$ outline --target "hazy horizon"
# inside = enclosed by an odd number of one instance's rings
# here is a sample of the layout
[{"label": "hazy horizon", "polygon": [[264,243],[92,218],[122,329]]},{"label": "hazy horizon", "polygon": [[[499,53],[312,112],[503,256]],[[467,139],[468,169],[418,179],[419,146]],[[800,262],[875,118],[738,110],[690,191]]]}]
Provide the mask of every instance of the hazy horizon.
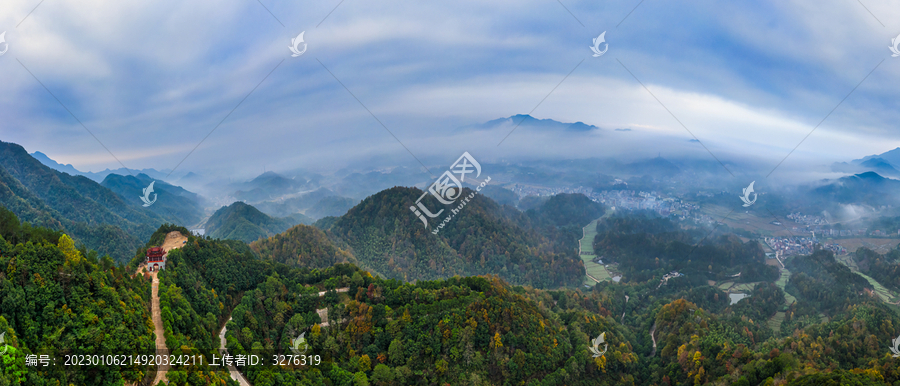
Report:
[{"label": "hazy horizon", "polygon": [[[9,50],[0,60],[0,69],[10,80],[0,87],[0,113],[5,117],[3,138],[83,171],[151,168],[201,172],[227,169],[229,175],[251,178],[265,170],[335,170],[378,162],[374,167],[415,167],[441,165],[466,150],[485,162],[552,159],[682,157],[746,164],[745,169],[766,173],[791,153],[772,178],[795,179],[794,174],[900,147],[893,125],[900,119],[892,85],[900,78],[900,59],[890,57],[889,42],[900,30],[900,10],[877,4],[836,3],[825,6],[815,2],[695,5],[628,2],[605,4],[547,2],[426,4],[274,4],[86,3],[65,1],[40,5],[18,4],[3,18]],[[597,126],[599,131],[561,134],[502,125],[490,130],[458,130],[516,114]],[[302,31],[309,51],[292,58],[288,45]],[[604,31],[608,52],[593,58],[591,41]]]}]

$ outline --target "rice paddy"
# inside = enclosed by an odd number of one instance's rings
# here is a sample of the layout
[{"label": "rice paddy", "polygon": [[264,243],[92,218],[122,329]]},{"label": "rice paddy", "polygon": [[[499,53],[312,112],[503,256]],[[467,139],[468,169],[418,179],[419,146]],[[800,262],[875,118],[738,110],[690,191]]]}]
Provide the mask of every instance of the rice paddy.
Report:
[{"label": "rice paddy", "polygon": [[[583,237],[580,241],[580,256],[583,261],[586,273],[582,283],[591,286],[605,280],[612,280],[615,275],[608,270],[604,265],[595,263],[593,260],[597,257],[594,252],[592,243],[597,233],[596,228],[598,221],[612,213],[609,210],[604,216],[599,219],[593,221],[583,228]],[[615,269],[616,264],[609,264],[610,268]]]}]

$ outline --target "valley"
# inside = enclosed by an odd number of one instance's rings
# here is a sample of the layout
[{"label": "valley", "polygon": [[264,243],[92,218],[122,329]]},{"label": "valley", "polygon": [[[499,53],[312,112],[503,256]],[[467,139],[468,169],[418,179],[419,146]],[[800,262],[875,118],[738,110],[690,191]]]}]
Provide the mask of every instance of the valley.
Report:
[{"label": "valley", "polygon": [[644,2],[535,1],[517,2],[268,2],[82,2],[6,1],[0,31],[0,222],[0,386],[900,386],[900,97],[900,8],[883,1]]},{"label": "valley", "polygon": [[[715,195],[625,190],[558,189],[552,195],[519,197],[501,184],[485,195],[477,195],[438,236],[424,229],[416,217],[400,209],[424,194],[419,188],[393,187],[363,198],[345,212],[311,221],[302,207],[313,202],[345,202],[329,190],[308,190],[282,202],[249,184],[242,193],[275,216],[241,201],[201,212],[206,235],[200,237],[174,222],[192,223],[188,201],[149,212],[160,224],[132,250],[130,260],[118,262],[74,242],[70,249],[61,232],[24,224],[11,211],[0,225],[0,236],[22,247],[0,247],[1,264],[17,267],[0,278],[0,284],[37,292],[40,282],[16,276],[22,270],[76,291],[84,285],[63,280],[74,267],[85,272],[106,272],[117,292],[143,294],[130,297],[133,333],[144,347],[180,353],[228,353],[233,356],[285,352],[302,332],[321,365],[143,366],[120,372],[82,372],[120,378],[131,384],[219,385],[318,384],[498,384],[510,381],[569,385],[570,371],[592,384],[652,384],[656,379],[694,379],[702,372],[705,382],[803,378],[800,361],[826,372],[828,361],[841,361],[850,375],[873,361],[880,361],[879,375],[890,377],[890,359],[874,353],[850,357],[820,348],[864,342],[847,335],[874,334],[889,342],[886,332],[877,332],[876,324],[897,319],[900,283],[890,278],[900,270],[900,251],[885,230],[894,224],[889,216],[844,224],[796,211],[766,216],[770,209],[733,210]],[[30,253],[22,242],[49,239],[45,247],[67,256],[50,268],[22,264]],[[146,273],[142,258],[148,248],[159,246],[166,255],[165,269]],[[286,190],[311,188],[269,172],[255,183]],[[32,311],[7,312],[0,309],[0,329],[11,319],[16,321],[9,333],[18,332]],[[586,354],[591,340],[602,332],[611,344],[601,360]],[[94,189],[117,189],[128,180],[109,173]],[[174,185],[160,184],[160,192],[207,203]],[[799,348],[790,344],[799,331],[803,342],[824,338],[822,345]],[[837,337],[822,334],[847,324],[861,327]],[[26,332],[21,343],[40,349],[42,341]],[[513,187],[517,192],[543,192],[535,184]],[[114,193],[108,201],[118,206],[128,193]],[[749,371],[757,363],[765,363],[769,372]],[[681,361],[679,352],[687,352],[698,361]],[[648,163],[675,170],[660,159]],[[34,197],[32,207],[40,208],[44,199]],[[7,295],[1,304],[19,304]],[[79,339],[62,335],[59,343]]]},{"label": "valley", "polygon": [[[593,221],[583,228],[583,237],[579,241],[579,255],[585,267],[585,273],[584,286],[591,286],[605,280],[613,280],[614,274],[610,272],[607,266],[602,264],[602,258],[594,254],[593,245],[593,241],[597,233],[596,229],[598,220],[599,222],[603,218]],[[604,215],[604,217],[612,213],[610,212]]]}]

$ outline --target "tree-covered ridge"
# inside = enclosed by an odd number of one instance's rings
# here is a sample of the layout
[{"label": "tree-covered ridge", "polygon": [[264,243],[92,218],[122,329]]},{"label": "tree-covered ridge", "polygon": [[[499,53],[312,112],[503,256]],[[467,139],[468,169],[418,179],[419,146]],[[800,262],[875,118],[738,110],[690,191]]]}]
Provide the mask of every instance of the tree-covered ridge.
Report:
[{"label": "tree-covered ridge", "polygon": [[849,268],[835,260],[833,253],[827,250],[818,250],[808,256],[799,256],[787,261],[787,267],[794,273],[784,289],[799,300],[786,311],[786,317],[781,329],[792,329],[816,323],[822,316],[831,317],[838,316],[854,305],[878,302],[877,297],[874,293],[872,286],[866,279],[852,272]]},{"label": "tree-covered ridge", "polygon": [[[171,385],[236,385],[235,381],[231,380],[222,366],[209,366],[213,354],[219,355],[218,332],[244,291],[255,287],[265,276],[269,269],[265,263],[257,259],[252,250],[244,243],[234,240],[214,240],[190,235],[183,247],[169,250],[165,269],[158,273],[161,317],[167,346],[174,355],[205,355],[204,365],[174,366],[165,374]],[[185,228],[165,223],[154,233],[148,243],[138,254],[132,264],[137,265],[147,247],[160,246],[169,232],[178,231],[185,235],[191,234]]]},{"label": "tree-covered ridge", "polygon": [[[661,219],[613,217],[600,223],[605,258],[631,270],[622,283],[603,282],[589,289],[560,287],[550,290],[511,285],[496,277],[458,277],[410,282],[382,278],[350,264],[326,264],[343,250],[323,236],[335,232],[301,227],[250,247],[241,241],[190,237],[182,248],[170,251],[168,268],[160,273],[163,319],[168,346],[175,353],[212,354],[218,346],[217,333],[229,316],[227,346],[232,354],[271,349],[289,353],[290,341],[303,332],[311,347],[308,353],[322,355],[323,364],[296,368],[242,367],[254,385],[618,385],[804,385],[835,384],[883,385],[900,383],[900,358],[891,357],[891,342],[900,332],[896,306],[881,303],[872,293],[872,286],[825,251],[790,258],[784,263],[793,274],[785,289],[798,301],[784,310],[784,292],[771,282],[757,246],[730,236],[711,237],[692,250],[704,234],[682,229]],[[132,342],[154,343],[148,316],[149,282],[80,247],[60,232],[20,223],[12,213],[0,209],[0,328],[14,351],[0,361],[0,384],[82,384],[121,385],[121,379],[138,380],[152,368],[119,373],[106,368],[93,372],[37,372],[24,367],[24,355],[46,347],[108,348],[128,352],[139,349]],[[532,231],[552,235],[549,250],[563,252],[573,224],[557,223],[538,209],[516,214],[488,204],[464,208],[507,224],[527,235]],[[219,367],[175,368],[167,374],[171,386],[235,385]],[[896,270],[898,251],[881,255],[862,249],[854,255],[862,271],[880,280]],[[728,295],[705,280],[754,281],[749,297],[729,306]],[[133,267],[142,259],[146,247],[160,245],[171,230],[190,235],[183,227],[165,224],[134,254]],[[592,358],[587,346],[603,332],[608,349],[601,358]],[[291,265],[256,255],[280,250]],[[674,268],[688,275],[661,283],[660,276]],[[696,262],[697,256],[715,256],[715,260]],[[720,268],[715,265],[737,264],[737,269]],[[637,235],[645,235],[644,252]],[[457,248],[439,236],[453,252]],[[566,200],[552,205],[567,208]]]},{"label": "tree-covered ridge", "polygon": [[293,266],[316,268],[326,268],[338,263],[356,263],[355,257],[347,251],[336,246],[323,231],[315,227],[306,225],[297,225],[280,234],[253,242],[249,246],[263,259],[269,259],[273,261]]},{"label": "tree-covered ridge", "polygon": [[[872,298],[849,306],[828,322],[808,325],[794,324],[792,328],[783,328],[784,335],[769,329],[764,318],[773,312],[772,303],[780,304],[781,291],[769,283],[758,283],[750,298],[723,309],[714,298],[723,294],[713,287],[708,287],[714,296],[692,293],[696,288],[689,290],[662,287],[655,291],[637,283],[627,285],[603,283],[582,296],[576,296],[581,291],[550,292],[559,303],[552,309],[565,318],[567,312],[583,309],[593,313],[623,315],[621,324],[617,327],[630,342],[639,358],[635,384],[650,385],[686,385],[703,384],[774,385],[811,384],[809,379],[828,379],[831,375],[861,382],[866,385],[887,385],[900,381],[900,359],[891,357],[889,349],[891,340],[896,336],[900,320],[895,312]],[[657,349],[652,348],[651,331],[657,343]],[[624,295],[630,295],[630,301],[624,302]]]},{"label": "tree-covered ridge", "polygon": [[860,247],[855,253],[851,255],[856,262],[861,272],[873,278],[884,286],[895,291],[900,291],[900,250],[896,249],[892,249],[883,255],[864,247]]},{"label": "tree-covered ridge", "polygon": [[[257,259],[245,244],[228,241],[212,240],[191,236],[183,247],[169,251],[165,270],[160,271],[160,301],[163,320],[166,325],[167,345],[174,348],[184,345],[205,350],[218,347],[217,332],[227,318],[228,312],[239,302],[241,293],[256,286],[265,276],[268,268],[265,263]],[[170,229],[162,229],[154,235],[169,233]]]},{"label": "tree-covered ridge", "polygon": [[150,354],[155,347],[151,320],[148,313],[150,284],[140,276],[133,277],[108,256],[99,257],[96,252],[77,247],[68,235],[47,229],[30,227],[27,223],[20,225],[16,216],[4,208],[0,208],[0,312],[0,329],[11,348],[3,357],[0,372],[0,385],[120,385],[122,380],[139,381],[152,368],[131,366],[119,368],[102,366],[86,366],[79,369],[58,367],[47,370],[25,367],[25,355],[51,351],[59,358],[64,354],[123,354],[127,353]]},{"label": "tree-covered ridge", "polygon": [[126,261],[140,245],[140,240],[152,234],[155,227],[164,222],[162,218],[151,212],[142,209],[139,205],[126,203],[119,196],[95,182],[83,176],[74,176],[51,169],[32,157],[19,145],[0,141],[0,205],[15,213],[18,217],[35,225],[66,232],[74,239],[103,254],[108,254],[118,261]]},{"label": "tree-covered ridge", "polygon": [[613,216],[598,223],[593,246],[596,254],[606,262],[619,263],[618,270],[624,274],[623,281],[643,281],[652,279],[674,270],[685,274],[685,279],[693,282],[698,286],[708,280],[732,280],[740,282],[774,281],[779,277],[778,268],[765,264],[765,255],[759,243],[754,240],[743,242],[735,235],[722,235],[715,237],[703,238],[706,232],[695,230],[682,230],[669,219],[640,216]]},{"label": "tree-covered ridge", "polygon": [[206,231],[210,237],[215,238],[238,240],[248,243],[280,233],[295,225],[290,218],[277,218],[271,217],[251,206],[242,202],[236,202],[226,207],[220,208],[206,221]]},{"label": "tree-covered ridge", "polygon": [[[538,385],[686,385],[702,384],[779,385],[809,382],[811,374],[819,374],[819,378],[840,377],[873,385],[900,382],[899,360],[891,357],[887,348],[900,319],[883,305],[870,301],[851,306],[829,323],[802,327],[783,336],[768,328],[766,320],[783,304],[783,292],[771,283],[757,283],[750,298],[728,307],[724,293],[713,287],[692,288],[676,281],[659,288],[650,283],[617,284],[604,283],[587,292],[570,289],[549,291],[509,286],[497,278],[475,277],[408,283],[374,277],[349,266],[336,266],[334,270],[282,269],[251,291],[246,292],[229,325],[228,346],[232,352],[279,349],[289,354],[290,341],[304,332],[312,354],[322,355],[323,364],[290,370],[256,367],[243,368],[253,385],[390,385],[394,384],[459,385],[529,384]],[[604,331],[608,349],[601,358],[592,358],[587,348],[590,341]],[[350,287],[346,293],[327,292],[321,297],[316,292],[344,286]],[[327,310],[327,320],[321,320],[316,310]]]},{"label": "tree-covered ridge", "polygon": [[[281,338],[290,336],[292,340],[312,325],[328,321],[321,319],[316,310],[337,305],[340,298],[335,290],[340,286],[348,286],[355,283],[354,290],[364,283],[363,276],[369,274],[350,264],[338,264],[325,269],[292,268],[278,263],[271,265],[272,273],[256,288],[246,292],[232,314],[234,321],[228,323],[230,329],[237,332],[228,335],[228,348],[236,353],[245,353],[251,350],[280,350],[282,343]],[[318,293],[327,291],[322,297]]]},{"label": "tree-covered ridge", "polygon": [[[574,310],[563,316],[550,310],[553,300],[549,294],[511,287],[495,277],[452,278],[444,281],[423,281],[413,284],[381,279],[358,271],[332,272],[325,270],[289,276],[273,276],[254,291],[248,291],[229,325],[229,349],[236,352],[247,349],[288,348],[291,340],[304,330],[312,352],[325,358],[321,365],[290,372],[249,366],[246,370],[253,385],[386,385],[409,384],[441,385],[536,384],[559,385],[602,385],[633,384],[638,361],[629,344],[615,328],[613,318]],[[587,348],[588,342],[604,331],[608,350],[602,358],[592,358]],[[349,286],[347,294],[329,293],[320,298],[315,292],[335,285]],[[316,308],[327,308],[328,327],[319,325]],[[324,274],[332,277],[318,284],[309,276]]]},{"label": "tree-covered ridge", "polygon": [[[333,235],[351,246],[356,257],[364,267],[387,277],[405,280],[432,280],[458,275],[496,274],[513,283],[547,287],[567,286],[578,282],[584,275],[583,265],[575,250],[577,238],[571,228],[585,226],[589,220],[581,224],[579,216],[567,223],[555,218],[548,218],[545,211],[523,213],[511,207],[498,205],[488,198],[477,194],[436,235],[433,228],[456,208],[455,204],[444,208],[444,212],[426,228],[408,208],[422,195],[422,191],[415,188],[394,187],[369,197],[338,219],[329,228]],[[589,201],[570,204],[589,213],[598,211],[597,205]],[[440,206],[430,195],[424,201],[434,209]],[[562,197],[557,204],[564,208],[568,203],[567,197]],[[467,197],[475,191],[463,189],[462,197]]]},{"label": "tree-covered ridge", "polygon": [[582,194],[569,194],[563,193],[552,196],[544,203],[536,208],[528,210],[528,213],[531,217],[539,221],[547,223],[557,227],[576,226],[583,224],[578,228],[579,234],[583,226],[603,215],[605,211],[603,205],[595,202]]}]

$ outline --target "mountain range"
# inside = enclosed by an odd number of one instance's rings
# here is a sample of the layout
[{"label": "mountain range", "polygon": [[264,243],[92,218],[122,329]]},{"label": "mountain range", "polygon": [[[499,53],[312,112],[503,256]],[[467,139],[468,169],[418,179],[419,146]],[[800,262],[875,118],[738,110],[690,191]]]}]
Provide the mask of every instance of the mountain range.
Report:
[{"label": "mountain range", "polygon": [[900,147],[885,152],[880,154],[867,156],[861,159],[853,160],[852,163],[859,164],[865,161],[875,158],[879,158],[892,165],[900,165]]},{"label": "mountain range", "polygon": [[146,209],[155,213],[172,223],[188,226],[196,225],[202,220],[204,211],[205,201],[202,197],[177,186],[172,185],[161,180],[156,180],[144,173],[140,173],[135,176],[129,175],[109,174],[100,184],[116,193],[125,201],[137,205],[141,201],[135,200],[140,197],[143,189],[153,183],[155,202]]},{"label": "mountain range", "polygon": [[545,131],[563,131],[582,132],[597,131],[602,130],[598,127],[593,125],[589,125],[582,122],[566,123],[550,119],[538,119],[526,114],[518,114],[505,118],[501,118],[493,120],[480,124],[465,126],[461,129],[472,129],[485,130],[505,126],[513,127],[517,126],[517,129],[535,129]]},{"label": "mountain range", "polygon": [[28,154],[22,146],[0,141],[0,204],[14,213],[21,220],[70,234],[76,241],[103,254],[107,253],[119,262],[130,258],[141,244],[158,226],[167,221],[164,217],[126,201],[118,195],[95,181],[83,176],[63,173],[46,166]]},{"label": "mountain range", "polygon": [[190,173],[178,173],[170,177],[169,174],[172,170],[166,169],[160,171],[150,168],[138,170],[134,169],[119,168],[114,170],[108,168],[99,172],[84,172],[80,171],[70,164],[61,164],[39,151],[37,151],[29,154],[34,158],[44,165],[61,172],[67,173],[74,176],[78,175],[86,177],[98,183],[103,181],[109,174],[127,175],[131,175],[135,172],[144,174],[155,180],[168,180],[173,181]]},{"label": "mountain range", "polygon": [[864,204],[876,207],[887,205],[895,206],[900,204],[900,199],[895,193],[900,190],[900,181],[884,177],[875,172],[871,171],[844,177],[834,180],[825,180],[823,185],[812,188],[811,194],[822,202],[822,206],[828,203],[851,204]]},{"label": "mountain range", "polygon": [[[456,213],[445,227],[437,228],[437,220],[425,227],[407,208],[423,194],[418,188],[393,187],[366,198],[325,230],[339,243],[346,243],[360,264],[384,277],[408,280],[430,280],[457,275],[495,274],[511,282],[543,287],[572,285],[583,278],[583,263],[575,251],[584,226],[603,213],[603,206],[579,194],[563,194],[554,196],[538,208],[524,213],[510,206],[500,206],[488,197],[476,195]],[[437,207],[438,203],[426,199],[426,205]],[[467,196],[475,191],[464,188],[462,195]],[[447,206],[445,210],[447,216],[454,207]]]},{"label": "mountain range", "polygon": [[249,181],[231,185],[237,189],[233,194],[235,198],[251,203],[274,199],[287,195],[293,194],[310,188],[310,183],[302,178],[287,178],[277,173],[269,171],[264,173]]},{"label": "mountain range", "polygon": [[856,174],[867,172],[875,172],[883,176],[891,178],[900,178],[900,151],[899,147],[881,154],[867,156],[860,159],[856,159],[849,162],[839,162],[832,164],[831,171]]}]

